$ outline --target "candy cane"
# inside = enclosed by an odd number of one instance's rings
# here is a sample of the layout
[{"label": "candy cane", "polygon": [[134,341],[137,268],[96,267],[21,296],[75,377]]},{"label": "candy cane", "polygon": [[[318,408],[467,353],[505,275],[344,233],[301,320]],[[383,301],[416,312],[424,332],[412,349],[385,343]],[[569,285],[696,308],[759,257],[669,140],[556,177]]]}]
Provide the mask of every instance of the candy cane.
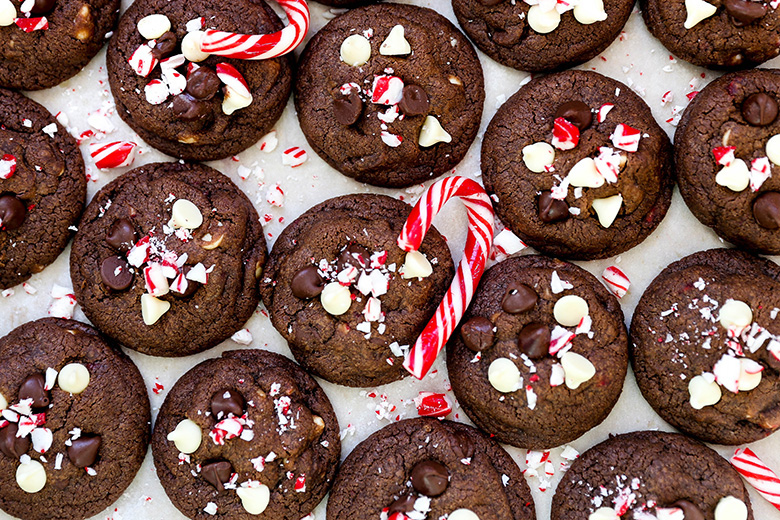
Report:
[{"label": "candy cane", "polygon": [[736,449],[734,456],[729,461],[734,467],[748,482],[753,487],[776,508],[780,510],[780,478],[767,466],[763,463],[753,451],[748,448]]},{"label": "candy cane", "polygon": [[440,180],[429,187],[412,210],[397,241],[400,248],[406,251],[413,251],[419,248],[435,216],[450,198],[457,197],[463,201],[468,213],[468,231],[464,255],[459,265],[454,279],[443,300],[417,340],[403,366],[418,379],[422,379],[432,366],[434,361],[463,315],[481,278],[492,246],[494,227],[494,212],[489,197],[482,187],[472,180],[457,175]]},{"label": "candy cane", "polygon": [[248,35],[207,29],[200,44],[202,52],[231,58],[255,60],[268,59],[284,55],[294,50],[302,41],[309,29],[310,19],[309,9],[305,0],[277,0],[279,4],[287,14],[289,21],[289,25],[280,31],[271,34],[255,35]]}]

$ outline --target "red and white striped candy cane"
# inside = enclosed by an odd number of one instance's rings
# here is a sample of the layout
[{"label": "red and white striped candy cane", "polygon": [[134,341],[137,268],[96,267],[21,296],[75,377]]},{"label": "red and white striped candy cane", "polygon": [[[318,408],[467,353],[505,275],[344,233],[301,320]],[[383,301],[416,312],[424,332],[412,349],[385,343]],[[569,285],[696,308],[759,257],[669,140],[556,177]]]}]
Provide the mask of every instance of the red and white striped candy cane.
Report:
[{"label": "red and white striped candy cane", "polygon": [[276,0],[287,14],[290,24],[279,32],[261,35],[248,35],[207,29],[200,45],[203,52],[215,55],[231,58],[255,60],[268,59],[284,55],[294,50],[303,40],[308,31],[310,23],[310,13],[305,0]]},{"label": "red and white striped candy cane", "polygon": [[736,450],[734,456],[729,460],[732,465],[748,482],[755,489],[776,508],[780,510],[780,478],[769,467],[765,465],[753,451],[748,448],[741,448]]},{"label": "red and white striped candy cane", "polygon": [[435,313],[417,340],[403,366],[418,379],[422,379],[430,369],[441,350],[465,312],[483,273],[492,245],[494,230],[494,211],[488,195],[477,182],[458,176],[454,176],[440,180],[429,187],[412,210],[397,241],[400,248],[406,251],[413,251],[419,248],[435,216],[450,198],[457,197],[463,201],[468,213],[468,232],[464,254],[452,283]]}]

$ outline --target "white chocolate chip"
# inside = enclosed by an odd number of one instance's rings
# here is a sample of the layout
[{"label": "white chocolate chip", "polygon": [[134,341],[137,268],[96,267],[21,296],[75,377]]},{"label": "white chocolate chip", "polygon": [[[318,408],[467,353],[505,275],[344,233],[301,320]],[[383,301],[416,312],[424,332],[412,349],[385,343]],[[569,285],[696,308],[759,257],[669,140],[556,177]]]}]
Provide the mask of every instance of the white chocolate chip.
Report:
[{"label": "white chocolate chip", "polygon": [[720,387],[715,380],[714,375],[710,373],[704,373],[704,374],[693,377],[688,384],[688,389],[690,397],[690,404],[692,408],[699,410],[707,406],[713,405],[719,402],[722,396],[722,392]]},{"label": "white chocolate chip", "polygon": [[536,32],[542,34],[546,34],[551,32],[559,26],[561,20],[561,16],[556,9],[553,9],[546,11],[539,5],[532,5],[527,14],[528,25]]},{"label": "white chocolate chip", "polygon": [[8,404],[8,403],[5,397],[1,394],[0,395],[0,410],[3,410],[7,408]]},{"label": "white chocolate chip", "polygon": [[347,312],[352,303],[351,294],[349,288],[337,282],[332,282],[325,286],[320,296],[321,303],[325,311],[332,315],[337,316],[341,315]]},{"label": "white chocolate chip", "polygon": [[0,26],[8,26],[12,25],[17,17],[17,12],[16,8],[13,3],[9,0],[0,0]]},{"label": "white chocolate chip", "polygon": [[588,520],[620,520],[620,518],[617,514],[613,508],[605,507],[601,507],[589,515]]},{"label": "white chocolate chip", "polygon": [[715,509],[714,516],[714,520],[746,520],[748,517],[748,510],[746,504],[741,500],[733,496],[728,496],[721,499],[718,503]]},{"label": "white chocolate chip", "polygon": [[172,227],[176,228],[197,229],[203,222],[203,217],[201,212],[197,206],[192,202],[186,199],[177,199],[172,206]]},{"label": "white chocolate chip", "polygon": [[573,10],[573,15],[578,22],[582,24],[587,25],[606,20],[607,18],[607,13],[605,12],[603,0],[579,0]]},{"label": "white chocolate chip", "polygon": [[522,154],[523,160],[527,168],[533,172],[538,173],[545,172],[549,166],[553,164],[555,157],[555,150],[551,145],[545,142],[538,142],[531,145],[525,146],[522,150]]},{"label": "white chocolate chip", "polygon": [[738,300],[728,299],[721,308],[718,319],[721,325],[727,330],[732,329],[739,334],[746,327],[752,323],[753,319],[752,311],[749,305],[744,302]]},{"label": "white chocolate chip", "polygon": [[513,392],[519,389],[522,385],[522,379],[519,370],[513,361],[507,358],[502,357],[493,361],[489,367],[488,372],[488,378],[491,385],[500,392],[505,393]]},{"label": "white chocolate chip", "polygon": [[411,53],[411,46],[405,38],[405,31],[403,26],[399,24],[393,27],[385,40],[381,45],[379,50],[380,54],[393,56],[400,55],[407,55]]},{"label": "white chocolate chip", "polygon": [[46,483],[47,479],[46,473],[44,467],[40,462],[33,460],[28,460],[22,463],[17,467],[16,474],[16,482],[22,490],[28,493],[36,493],[42,490]]},{"label": "white chocolate chip", "polygon": [[738,391],[749,391],[755,389],[760,384],[762,377],[763,366],[752,359],[746,358],[740,358],[740,372],[738,384]]},{"label": "white chocolate chip", "polygon": [[149,294],[142,294],[141,298],[142,316],[144,323],[148,326],[155,324],[170,308],[171,304],[167,301],[161,300]]},{"label": "white chocolate chip", "polygon": [[260,483],[256,486],[250,487],[240,487],[235,490],[241,500],[243,508],[250,514],[259,515],[265,511],[270,501],[270,492],[268,487]]},{"label": "white chocolate chip", "polygon": [[342,62],[355,67],[365,64],[371,58],[371,45],[367,38],[361,35],[355,34],[346,38],[342,43],[340,50],[340,58]]},{"label": "white chocolate chip", "polygon": [[578,388],[581,384],[588,381],[593,378],[596,372],[594,365],[588,359],[581,355],[570,351],[567,351],[561,357],[561,364],[563,368],[565,376],[565,383],[568,388],[573,390]]},{"label": "white chocolate chip", "polygon": [[201,50],[201,42],[205,33],[202,31],[198,30],[196,31],[188,32],[183,38],[181,42],[181,51],[186,59],[192,62],[200,62],[208,58],[210,54],[206,53]]},{"label": "white chocolate chip", "polygon": [[403,279],[420,278],[426,278],[432,274],[433,267],[424,255],[418,251],[409,251],[406,255],[404,264],[401,269]]},{"label": "white chocolate chip", "polygon": [[577,326],[585,315],[589,315],[589,308],[587,303],[582,297],[575,295],[566,295],[561,298],[555,303],[553,311],[556,321],[561,325],[565,327]]},{"label": "white chocolate chip", "polygon": [[570,185],[574,187],[580,187],[597,188],[605,185],[605,179],[599,172],[593,158],[587,157],[577,162],[570,170],[567,176]]},{"label": "white chocolate chip", "polygon": [[426,118],[420,132],[418,140],[418,144],[423,147],[429,147],[441,142],[449,143],[452,139],[451,135],[445,131],[436,117],[428,115]]},{"label": "white chocolate chip", "polygon": [[454,511],[448,515],[447,520],[480,520],[478,516],[472,511],[468,509],[462,508]]},{"label": "white chocolate chip", "polygon": [[592,206],[598,217],[600,224],[605,228],[609,228],[613,223],[622,207],[623,199],[622,195],[618,194],[610,197],[592,200]]},{"label": "white chocolate chip", "polygon": [[735,192],[740,192],[747,188],[750,182],[749,169],[746,163],[741,159],[735,159],[731,164],[722,168],[717,174],[715,180],[717,184],[726,187]]},{"label": "white chocolate chip", "polygon": [[57,380],[59,386],[62,390],[71,394],[78,394],[84,391],[87,387],[90,381],[90,374],[87,368],[83,365],[79,363],[70,363],[62,368],[59,372]]},{"label": "white chocolate chip", "polygon": [[137,23],[137,28],[139,32],[145,39],[150,40],[158,38],[171,29],[171,23],[167,16],[160,14],[153,14],[140,19]]},{"label": "white chocolate chip", "polygon": [[200,446],[202,441],[202,430],[195,422],[189,419],[185,419],[178,423],[175,429],[167,435],[167,440],[173,441],[175,446],[181,453],[188,454],[194,453]]},{"label": "white chocolate chip", "polygon": [[687,16],[684,26],[685,29],[690,29],[692,28],[705,19],[713,15],[717,12],[717,7],[703,0],[685,0],[685,5]]},{"label": "white chocolate chip", "polygon": [[769,160],[774,164],[780,166],[780,134],[777,134],[768,140],[765,149],[766,155]]}]

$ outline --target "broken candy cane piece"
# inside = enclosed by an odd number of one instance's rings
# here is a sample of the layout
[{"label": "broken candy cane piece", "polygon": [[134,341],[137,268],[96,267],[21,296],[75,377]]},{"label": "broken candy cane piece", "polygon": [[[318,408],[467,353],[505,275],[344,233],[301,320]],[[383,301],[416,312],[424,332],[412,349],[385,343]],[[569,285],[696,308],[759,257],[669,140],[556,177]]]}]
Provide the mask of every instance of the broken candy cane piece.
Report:
[{"label": "broken candy cane piece", "polygon": [[249,87],[241,73],[234,67],[227,63],[216,63],[216,72],[219,79],[226,85],[224,99],[222,105],[222,110],[226,115],[230,115],[237,110],[247,107],[252,103],[253,98]]},{"label": "broken candy cane piece", "polygon": [[610,137],[614,146],[628,152],[637,152],[641,136],[640,131],[625,124],[618,124]]},{"label": "broken candy cane piece", "polygon": [[147,77],[158,64],[158,60],[153,56],[151,48],[146,44],[141,44],[134,52],[128,61],[135,73],[143,77]]},{"label": "broken candy cane piece", "polygon": [[724,166],[729,166],[735,159],[735,152],[736,148],[732,146],[722,146],[713,148],[712,152],[715,159],[718,164]]},{"label": "broken candy cane piece", "polygon": [[630,281],[622,270],[615,266],[610,266],[606,268],[602,274],[602,278],[606,283],[608,289],[619,298],[622,298],[627,292],[630,286]]},{"label": "broken candy cane piece", "polygon": [[131,165],[134,160],[134,156],[133,152],[138,145],[133,142],[118,141],[109,143],[89,143],[90,156],[94,159],[96,167],[100,169],[106,169],[123,167]]},{"label": "broken candy cane piece", "polygon": [[560,150],[569,150],[575,148],[579,142],[580,133],[579,128],[561,116],[554,120],[552,144],[554,147]]},{"label": "broken candy cane piece", "polygon": [[444,393],[420,392],[414,400],[418,413],[421,417],[443,417],[449,414],[452,410],[452,404]]},{"label": "broken candy cane piece", "polygon": [[12,177],[16,170],[17,162],[15,156],[8,154],[4,154],[0,162],[0,179],[6,180]]},{"label": "broken candy cane piece", "polygon": [[773,471],[749,448],[740,448],[735,451],[734,456],[729,460],[732,465],[748,483],[776,508],[780,511],[780,477]]}]

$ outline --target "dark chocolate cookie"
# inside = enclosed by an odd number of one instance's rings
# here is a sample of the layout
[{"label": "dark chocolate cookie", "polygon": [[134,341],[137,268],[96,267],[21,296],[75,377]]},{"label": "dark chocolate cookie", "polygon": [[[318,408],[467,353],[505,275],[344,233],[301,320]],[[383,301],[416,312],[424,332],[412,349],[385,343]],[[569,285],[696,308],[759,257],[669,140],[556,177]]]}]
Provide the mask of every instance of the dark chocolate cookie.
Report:
[{"label": "dark chocolate cookie", "polygon": [[649,30],[668,49],[677,56],[696,65],[719,69],[749,68],[776,57],[780,52],[780,13],[774,3],[749,0],[640,0],[643,17]]},{"label": "dark chocolate cookie", "polygon": [[84,207],[86,195],[86,180],[83,160],[76,141],[43,106],[16,92],[0,89],[0,289],[11,287],[27,279],[33,274],[39,272],[56,259],[69,241],[71,234],[70,227],[75,224]]},{"label": "dark chocolate cookie", "polygon": [[170,499],[181,512],[191,519],[209,519],[218,512],[219,518],[238,519],[299,520],[310,513],[330,489],[339,462],[340,452],[339,425],[329,400],[315,380],[294,363],[281,355],[259,350],[226,351],[221,358],[204,361],[182,376],[168,394],[155,424],[152,445],[157,474]]},{"label": "dark chocolate cookie", "polygon": [[[581,0],[563,3],[515,0],[452,0],[452,6],[460,25],[481,51],[500,63],[523,71],[550,71],[563,69],[588,61],[606,49],[616,38],[629,18],[634,4],[633,0]],[[559,10],[565,4],[570,5],[562,15]]]},{"label": "dark chocolate cookie", "polygon": [[133,3],[123,15],[116,33],[109,45],[107,57],[109,80],[119,116],[150,145],[170,155],[190,160],[214,160],[234,155],[246,149],[272,128],[284,110],[292,85],[291,61],[289,57],[253,61],[202,54],[199,44],[204,30],[209,29],[246,34],[270,33],[282,29],[282,24],[271,8],[264,1],[238,0],[218,4],[202,0],[140,0]]},{"label": "dark chocolate cookie", "polygon": [[573,70],[537,78],[524,86],[499,109],[485,132],[481,157],[485,188],[494,195],[496,212],[503,222],[535,249],[554,256],[579,259],[597,259],[612,256],[634,247],[652,233],[664,217],[670,204],[674,179],[671,143],[655,121],[648,106],[624,84],[594,72]]},{"label": "dark chocolate cookie", "polygon": [[737,250],[715,249],[693,254],[672,264],[659,274],[644,293],[635,311],[631,326],[632,364],[640,390],[653,408],[667,421],[684,432],[708,442],[723,444],[740,444],[764,438],[780,427],[780,319],[780,268],[774,263]]},{"label": "dark chocolate cookie", "polygon": [[461,406],[476,425],[502,442],[529,449],[552,448],[572,441],[604,420],[620,397],[628,366],[628,340],[622,312],[617,300],[588,272],[572,264],[536,255],[507,259],[488,270],[480,283],[471,306],[447,346],[447,365],[453,389]]},{"label": "dark chocolate cookie", "polygon": [[484,85],[481,65],[471,44],[448,20],[430,9],[409,5],[386,3],[352,10],[331,21],[309,41],[300,59],[295,88],[295,104],[301,127],[311,147],[327,162],[342,173],[359,181],[379,186],[400,187],[422,182],[442,174],[456,165],[465,155],[478,131],[484,102]]},{"label": "dark chocolate cookie", "polygon": [[23,2],[18,0],[4,0],[0,31],[0,86],[25,90],[39,90],[54,86],[77,74],[99,51],[116,26],[120,4],[119,0],[39,0]]},{"label": "dark chocolate cookie", "polygon": [[680,434],[652,431],[642,431],[615,436],[595,446],[581,455],[564,476],[553,497],[551,520],[575,520],[633,518],[683,518],[687,520],[750,520],[754,519],[748,493],[738,473],[720,455],[708,447]]},{"label": "dark chocolate cookie", "polygon": [[426,237],[419,253],[406,253],[397,246],[397,239],[411,208],[405,203],[383,195],[371,194],[355,194],[330,199],[308,210],[285,229],[274,245],[259,289],[274,326],[287,341],[297,361],[309,371],[331,382],[349,386],[375,386],[400,379],[408,374],[402,366],[404,358],[443,297],[454,274],[454,269],[447,245],[440,234],[432,227]]},{"label": "dark chocolate cookie", "polygon": [[397,422],[383,428],[358,445],[344,461],[328,501],[327,520],[398,520],[408,518],[463,520],[535,520],[534,503],[522,473],[507,452],[496,443],[472,427],[459,423],[428,418],[417,418]]},{"label": "dark chocolate cookie", "polygon": [[72,247],[70,271],[76,297],[86,315],[99,329],[125,346],[146,354],[162,356],[184,356],[207,349],[228,338],[250,318],[259,301],[257,287],[267,252],[259,217],[251,202],[227,177],[204,165],[181,163],[152,163],[126,173],[108,184],[97,193],[85,211]]},{"label": "dark chocolate cookie", "polygon": [[754,70],[727,74],[707,85],[686,108],[675,135],[675,157],[681,194],[692,213],[704,224],[712,228],[721,237],[741,247],[767,254],[780,254],[780,120],[777,116],[780,99],[780,72],[773,70]]},{"label": "dark chocolate cookie", "polygon": [[150,431],[150,404],[141,374],[129,358],[103,340],[93,328],[75,321],[51,318],[45,318],[19,326],[0,340],[0,407],[3,411],[0,421],[0,509],[16,517],[34,520],[80,520],[97,514],[118,499],[133,480],[145,457]]}]

